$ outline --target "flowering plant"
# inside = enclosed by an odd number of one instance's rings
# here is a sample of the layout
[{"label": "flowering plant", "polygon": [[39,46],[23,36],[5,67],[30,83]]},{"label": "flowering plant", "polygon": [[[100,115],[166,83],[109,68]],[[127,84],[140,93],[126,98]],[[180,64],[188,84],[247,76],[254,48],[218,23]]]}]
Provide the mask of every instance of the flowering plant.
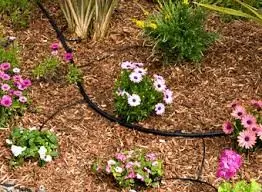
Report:
[{"label": "flowering plant", "polygon": [[1,64],[0,65],[0,87],[1,85],[0,94],[0,126],[3,126],[10,117],[15,114],[23,112],[26,108],[27,103],[26,90],[31,86],[31,82],[29,79],[25,79],[19,74],[21,69],[17,68],[12,68],[10,63],[3,63]]},{"label": "flowering plant", "polygon": [[11,151],[14,157],[13,158],[11,162],[12,166],[21,165],[24,161],[26,159],[38,159],[40,167],[41,166],[42,166],[46,163],[52,161],[53,157],[55,157],[58,155],[57,151],[58,145],[57,138],[55,134],[49,131],[40,131],[35,128],[27,129],[20,128],[16,128],[12,130],[10,137],[6,141],[6,142],[11,149]]},{"label": "flowering plant", "polygon": [[120,77],[116,82],[115,87],[115,105],[117,113],[123,119],[128,122],[133,122],[140,121],[146,118],[154,111],[155,111],[157,115],[162,115],[165,111],[165,104],[171,104],[173,100],[173,92],[166,87],[165,81],[163,77],[159,75],[154,75],[154,79],[149,78],[147,75],[147,71],[143,67],[143,63],[133,63],[126,61],[121,64],[122,70]]},{"label": "flowering plant", "polygon": [[[113,177],[120,187],[130,188],[153,187],[158,186],[161,179],[163,175],[163,165],[162,161],[157,159],[156,155],[153,153],[145,153],[144,151],[136,149],[138,150],[126,151],[115,154],[115,157],[109,160],[103,170],[108,174],[113,176]],[[99,170],[99,166],[96,166],[95,170]]]},{"label": "flowering plant", "polygon": [[252,107],[248,108],[244,107],[240,102],[233,102],[230,106],[233,110],[231,114],[233,118],[233,123],[229,121],[226,121],[223,125],[223,131],[227,134],[231,134],[234,141],[237,141],[238,145],[237,148],[243,151],[244,150],[248,150],[258,146],[261,145],[262,137],[262,101],[260,100],[261,101],[252,100],[251,103]]},{"label": "flowering plant", "polygon": [[261,184],[260,184],[254,180],[251,180],[250,184],[249,182],[248,184],[245,180],[241,180],[241,181],[236,182],[233,186],[232,183],[226,182],[221,183],[218,188],[218,192],[260,192],[262,191],[262,187]]}]

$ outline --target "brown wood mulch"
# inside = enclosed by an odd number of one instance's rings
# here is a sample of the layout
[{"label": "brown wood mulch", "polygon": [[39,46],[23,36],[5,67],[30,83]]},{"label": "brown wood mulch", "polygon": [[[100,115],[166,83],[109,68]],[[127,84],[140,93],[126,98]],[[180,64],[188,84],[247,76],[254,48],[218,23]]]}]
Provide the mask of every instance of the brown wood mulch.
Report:
[{"label": "brown wood mulch", "polygon": [[[245,101],[262,98],[262,28],[253,22],[241,21],[235,21],[226,24],[221,22],[216,16],[212,16],[207,23],[207,28],[211,31],[217,31],[220,35],[219,40],[204,53],[203,59],[199,65],[187,62],[176,66],[161,65],[161,59],[156,55],[152,55],[151,47],[142,45],[147,44],[141,36],[139,29],[131,22],[131,18],[141,19],[144,17],[140,8],[134,1],[122,1],[113,18],[109,36],[103,41],[95,43],[84,41],[80,43],[71,42],[70,44],[74,50],[75,60],[84,72],[84,85],[88,93],[94,101],[106,111],[113,112],[113,99],[112,95],[114,82],[120,71],[119,63],[126,60],[146,63],[145,64],[150,74],[157,73],[164,76],[175,95],[174,103],[167,109],[167,113],[162,117],[151,117],[140,124],[146,127],[152,127],[164,130],[179,130],[201,132],[220,129],[222,124],[230,115],[225,105],[237,98]],[[202,154],[202,141],[198,139],[170,138],[149,135],[127,130],[117,124],[109,122],[94,112],[84,104],[78,104],[62,111],[46,124],[45,128],[51,128],[55,130],[60,140],[60,157],[43,168],[38,167],[36,163],[29,162],[14,170],[9,167],[10,152],[5,146],[5,140],[10,132],[10,127],[0,132],[0,181],[7,180],[13,180],[18,184],[33,188],[43,185],[48,192],[56,191],[74,192],[88,191],[107,192],[120,191],[109,179],[98,177],[91,173],[90,165],[98,158],[105,160],[109,158],[117,151],[139,147],[155,152],[164,160],[165,170],[165,178],[179,177],[195,177],[201,162]],[[25,114],[23,118],[17,120],[17,124],[25,127],[32,126],[38,126],[54,112],[63,106],[82,99],[76,86],[67,84],[63,78],[59,76],[53,80],[43,81],[34,80],[30,96],[32,100],[32,109]],[[17,36],[21,49],[22,68],[25,74],[30,75],[32,70],[49,52],[49,45],[57,39],[48,22],[39,12],[27,30],[17,32],[7,29],[7,34]],[[216,138],[214,139],[205,139],[206,145],[206,156],[202,179],[216,185],[218,184],[215,175],[218,155],[223,148],[230,147],[230,140],[226,138]],[[261,150],[247,156],[239,178],[255,178],[262,182],[262,155]],[[158,189],[152,189],[147,191],[178,192],[213,191],[208,187],[186,182],[168,180]],[[144,0],[140,4],[149,10],[153,9],[153,5]],[[52,11],[56,16],[60,14],[53,6]],[[64,23],[59,20],[60,25]]]}]

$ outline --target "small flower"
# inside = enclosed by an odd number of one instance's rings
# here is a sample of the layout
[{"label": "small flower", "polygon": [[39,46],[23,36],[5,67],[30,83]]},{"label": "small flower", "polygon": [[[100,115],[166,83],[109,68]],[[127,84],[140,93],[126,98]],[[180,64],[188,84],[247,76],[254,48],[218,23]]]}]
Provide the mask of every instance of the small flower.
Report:
[{"label": "small flower", "polygon": [[150,153],[145,156],[151,161],[155,161],[156,159],[156,154],[152,153]]},{"label": "small flower", "polygon": [[173,92],[171,90],[167,89],[164,91],[164,100],[166,104],[171,104],[173,101]]},{"label": "small flower", "polygon": [[262,100],[251,100],[251,104],[256,108],[258,109],[256,110],[262,110]]},{"label": "small flower", "polygon": [[27,102],[27,98],[23,96],[21,96],[20,95],[19,100],[21,103],[26,103]]},{"label": "small flower", "polygon": [[129,76],[130,80],[135,83],[140,83],[141,82],[143,78],[141,74],[140,73],[132,72]]},{"label": "small flower", "polygon": [[134,171],[131,171],[127,176],[126,178],[128,179],[132,179],[136,177],[136,175]]},{"label": "small flower", "polygon": [[73,54],[69,52],[68,52],[64,54],[64,57],[65,61],[70,62],[73,58]]},{"label": "small flower", "polygon": [[43,160],[46,162],[51,162],[52,161],[52,157],[50,155],[46,155]]},{"label": "small flower", "polygon": [[0,103],[2,106],[6,107],[10,107],[12,104],[12,98],[8,95],[4,95],[1,100]]},{"label": "small flower", "polygon": [[253,133],[247,130],[245,131],[240,132],[239,136],[236,138],[238,138],[238,142],[239,146],[246,149],[250,149],[251,148],[255,145],[256,141],[256,135]]},{"label": "small flower", "polygon": [[241,104],[238,100],[235,100],[228,105],[227,106],[227,107],[235,109],[235,107]]},{"label": "small flower", "polygon": [[16,146],[17,145],[12,145],[11,148],[11,150],[14,156],[16,157],[20,155],[20,153],[21,155],[23,151],[26,150],[26,147]]},{"label": "small flower", "polygon": [[20,73],[21,70],[18,68],[13,68],[13,72],[16,73]]},{"label": "small flower", "polygon": [[123,171],[124,170],[120,167],[115,167],[115,171],[118,173],[122,173]]},{"label": "small flower", "polygon": [[134,68],[135,67],[139,67],[137,68],[142,67],[145,65],[142,63],[138,63],[137,62],[133,63]]},{"label": "small flower", "polygon": [[133,95],[128,96],[128,104],[132,107],[134,107],[140,105],[141,101],[141,100],[140,96],[136,94],[131,94]]},{"label": "small flower", "polygon": [[7,84],[3,84],[1,87],[1,88],[3,91],[7,91],[10,90],[10,86]]},{"label": "small flower", "polygon": [[31,80],[27,79],[26,79],[22,81],[23,86],[27,87],[26,88],[32,85]]},{"label": "small flower", "polygon": [[156,91],[160,92],[164,92],[166,88],[165,82],[164,84],[162,81],[154,81],[154,87]]},{"label": "small flower", "polygon": [[128,162],[125,167],[126,168],[128,169],[133,167],[134,165],[134,163],[132,162]]},{"label": "small flower", "polygon": [[106,170],[107,173],[111,173],[111,166],[109,165],[107,165],[105,170]]},{"label": "small flower", "polygon": [[165,83],[165,81],[163,77],[159,75],[155,74],[153,76],[155,80],[160,82]]},{"label": "small flower", "polygon": [[248,128],[253,127],[256,123],[256,118],[254,116],[247,114],[248,115],[244,115],[241,120],[242,125],[246,128]]},{"label": "small flower", "polygon": [[52,51],[57,51],[59,48],[59,43],[52,43],[50,47]]},{"label": "small flower", "polygon": [[13,143],[10,139],[6,139],[6,143],[9,145],[12,145]]},{"label": "small flower", "polygon": [[38,151],[40,158],[40,159],[44,160],[46,156],[47,148],[46,150],[45,146],[41,146]]},{"label": "small flower", "polygon": [[8,68],[9,70],[11,66],[10,63],[3,63],[0,65],[0,69],[4,71],[8,70]]},{"label": "small flower", "polygon": [[163,115],[165,111],[165,105],[163,103],[159,103],[155,105],[155,111],[157,115]]},{"label": "small flower", "polygon": [[1,77],[2,79],[7,81],[10,80],[10,76],[7,74],[3,74]]},{"label": "small flower", "polygon": [[131,95],[130,94],[124,90],[118,89],[117,93],[116,91],[117,95],[122,96],[122,97],[126,95],[127,96]]},{"label": "small flower", "polygon": [[153,163],[152,161],[152,166],[158,166],[158,161],[154,161]]},{"label": "small flower", "polygon": [[122,161],[123,162],[127,159],[126,155],[125,155],[121,153],[117,153],[115,156],[116,159]]},{"label": "small flower", "polygon": [[10,36],[9,35],[8,40],[12,41],[16,40],[16,37],[12,36]]},{"label": "small flower", "polygon": [[226,134],[231,134],[232,133],[234,129],[233,128],[233,124],[232,126],[231,122],[227,121],[223,124],[223,132]]},{"label": "small flower", "polygon": [[124,69],[128,69],[126,70],[130,69],[134,69],[135,68],[133,64],[131,62],[127,61],[121,63],[121,68]]},{"label": "small flower", "polygon": [[22,96],[22,92],[20,91],[14,91],[13,93],[14,95],[19,97]]},{"label": "small flower", "polygon": [[253,134],[258,134],[256,133],[260,132],[260,127],[256,124],[254,125],[249,127],[248,130],[249,131],[255,133]]},{"label": "small flower", "polygon": [[109,165],[115,165],[116,163],[117,162],[113,160],[110,160],[106,163]]},{"label": "small flower", "polygon": [[235,106],[235,107],[232,113],[231,114],[234,118],[238,119],[242,119],[242,118],[246,113],[246,112],[245,108],[239,105]]},{"label": "small flower", "polygon": [[137,173],[136,176],[136,178],[142,180],[140,181],[144,181],[144,177],[141,175]]},{"label": "small flower", "polygon": [[145,69],[141,68],[137,67],[139,68],[135,68],[134,71],[136,73],[138,73],[142,75],[142,76],[146,75],[147,71]]}]

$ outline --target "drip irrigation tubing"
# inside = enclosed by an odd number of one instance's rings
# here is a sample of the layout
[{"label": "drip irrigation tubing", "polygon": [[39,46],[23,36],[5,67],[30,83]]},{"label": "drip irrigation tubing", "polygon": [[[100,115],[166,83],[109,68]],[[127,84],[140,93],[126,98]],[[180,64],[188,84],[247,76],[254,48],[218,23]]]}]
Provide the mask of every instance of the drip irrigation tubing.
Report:
[{"label": "drip irrigation tubing", "polygon": [[[180,130],[174,131],[167,131],[151,128],[145,128],[139,125],[133,124],[128,123],[108,113],[103,110],[96,104],[92,101],[86,92],[81,82],[77,82],[76,86],[77,85],[81,94],[88,105],[90,107],[99,114],[109,120],[117,123],[128,129],[134,130],[145,133],[162,136],[173,137],[177,137],[198,138],[208,138],[225,136],[225,135],[222,130],[218,130],[206,132],[200,133],[202,132],[184,132]],[[37,4],[45,16],[46,16],[52,27],[55,31],[57,35],[57,37],[60,41],[63,47],[67,53],[72,53],[72,49],[69,47],[63,34],[59,29],[55,21],[44,7],[40,1],[36,1]],[[73,58],[70,62],[70,64],[74,65],[74,61]]]}]

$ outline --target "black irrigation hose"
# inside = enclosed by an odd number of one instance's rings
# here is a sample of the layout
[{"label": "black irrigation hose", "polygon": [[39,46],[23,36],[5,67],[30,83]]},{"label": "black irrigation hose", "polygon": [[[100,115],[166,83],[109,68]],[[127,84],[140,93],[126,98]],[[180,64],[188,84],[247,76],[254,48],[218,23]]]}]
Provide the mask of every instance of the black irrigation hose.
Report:
[{"label": "black irrigation hose", "polygon": [[[140,132],[147,133],[155,135],[173,137],[178,137],[199,138],[207,138],[225,136],[225,134],[221,131],[213,131],[202,133],[198,133],[194,132],[190,133],[182,132],[181,130],[175,131],[164,131],[156,129],[150,128],[145,128],[139,125],[131,124],[124,121],[104,111],[90,99],[85,90],[82,84],[83,83],[78,82],[77,85],[79,89],[80,92],[88,105],[99,114],[104,117],[113,122],[116,122],[125,127],[129,129],[135,130]],[[68,46],[65,38],[63,34],[59,29],[56,23],[49,13],[44,7],[41,3],[42,2],[36,0],[37,4],[49,21],[56,33],[58,38],[62,44],[66,52],[72,53],[72,49]],[[74,61],[72,60],[69,62],[74,65]]]},{"label": "black irrigation hose", "polygon": [[202,173],[204,168],[204,166],[206,155],[206,149],[205,142],[204,138],[202,138],[203,148],[202,157],[203,155],[200,167],[198,171],[197,179],[200,180],[201,178]]}]

